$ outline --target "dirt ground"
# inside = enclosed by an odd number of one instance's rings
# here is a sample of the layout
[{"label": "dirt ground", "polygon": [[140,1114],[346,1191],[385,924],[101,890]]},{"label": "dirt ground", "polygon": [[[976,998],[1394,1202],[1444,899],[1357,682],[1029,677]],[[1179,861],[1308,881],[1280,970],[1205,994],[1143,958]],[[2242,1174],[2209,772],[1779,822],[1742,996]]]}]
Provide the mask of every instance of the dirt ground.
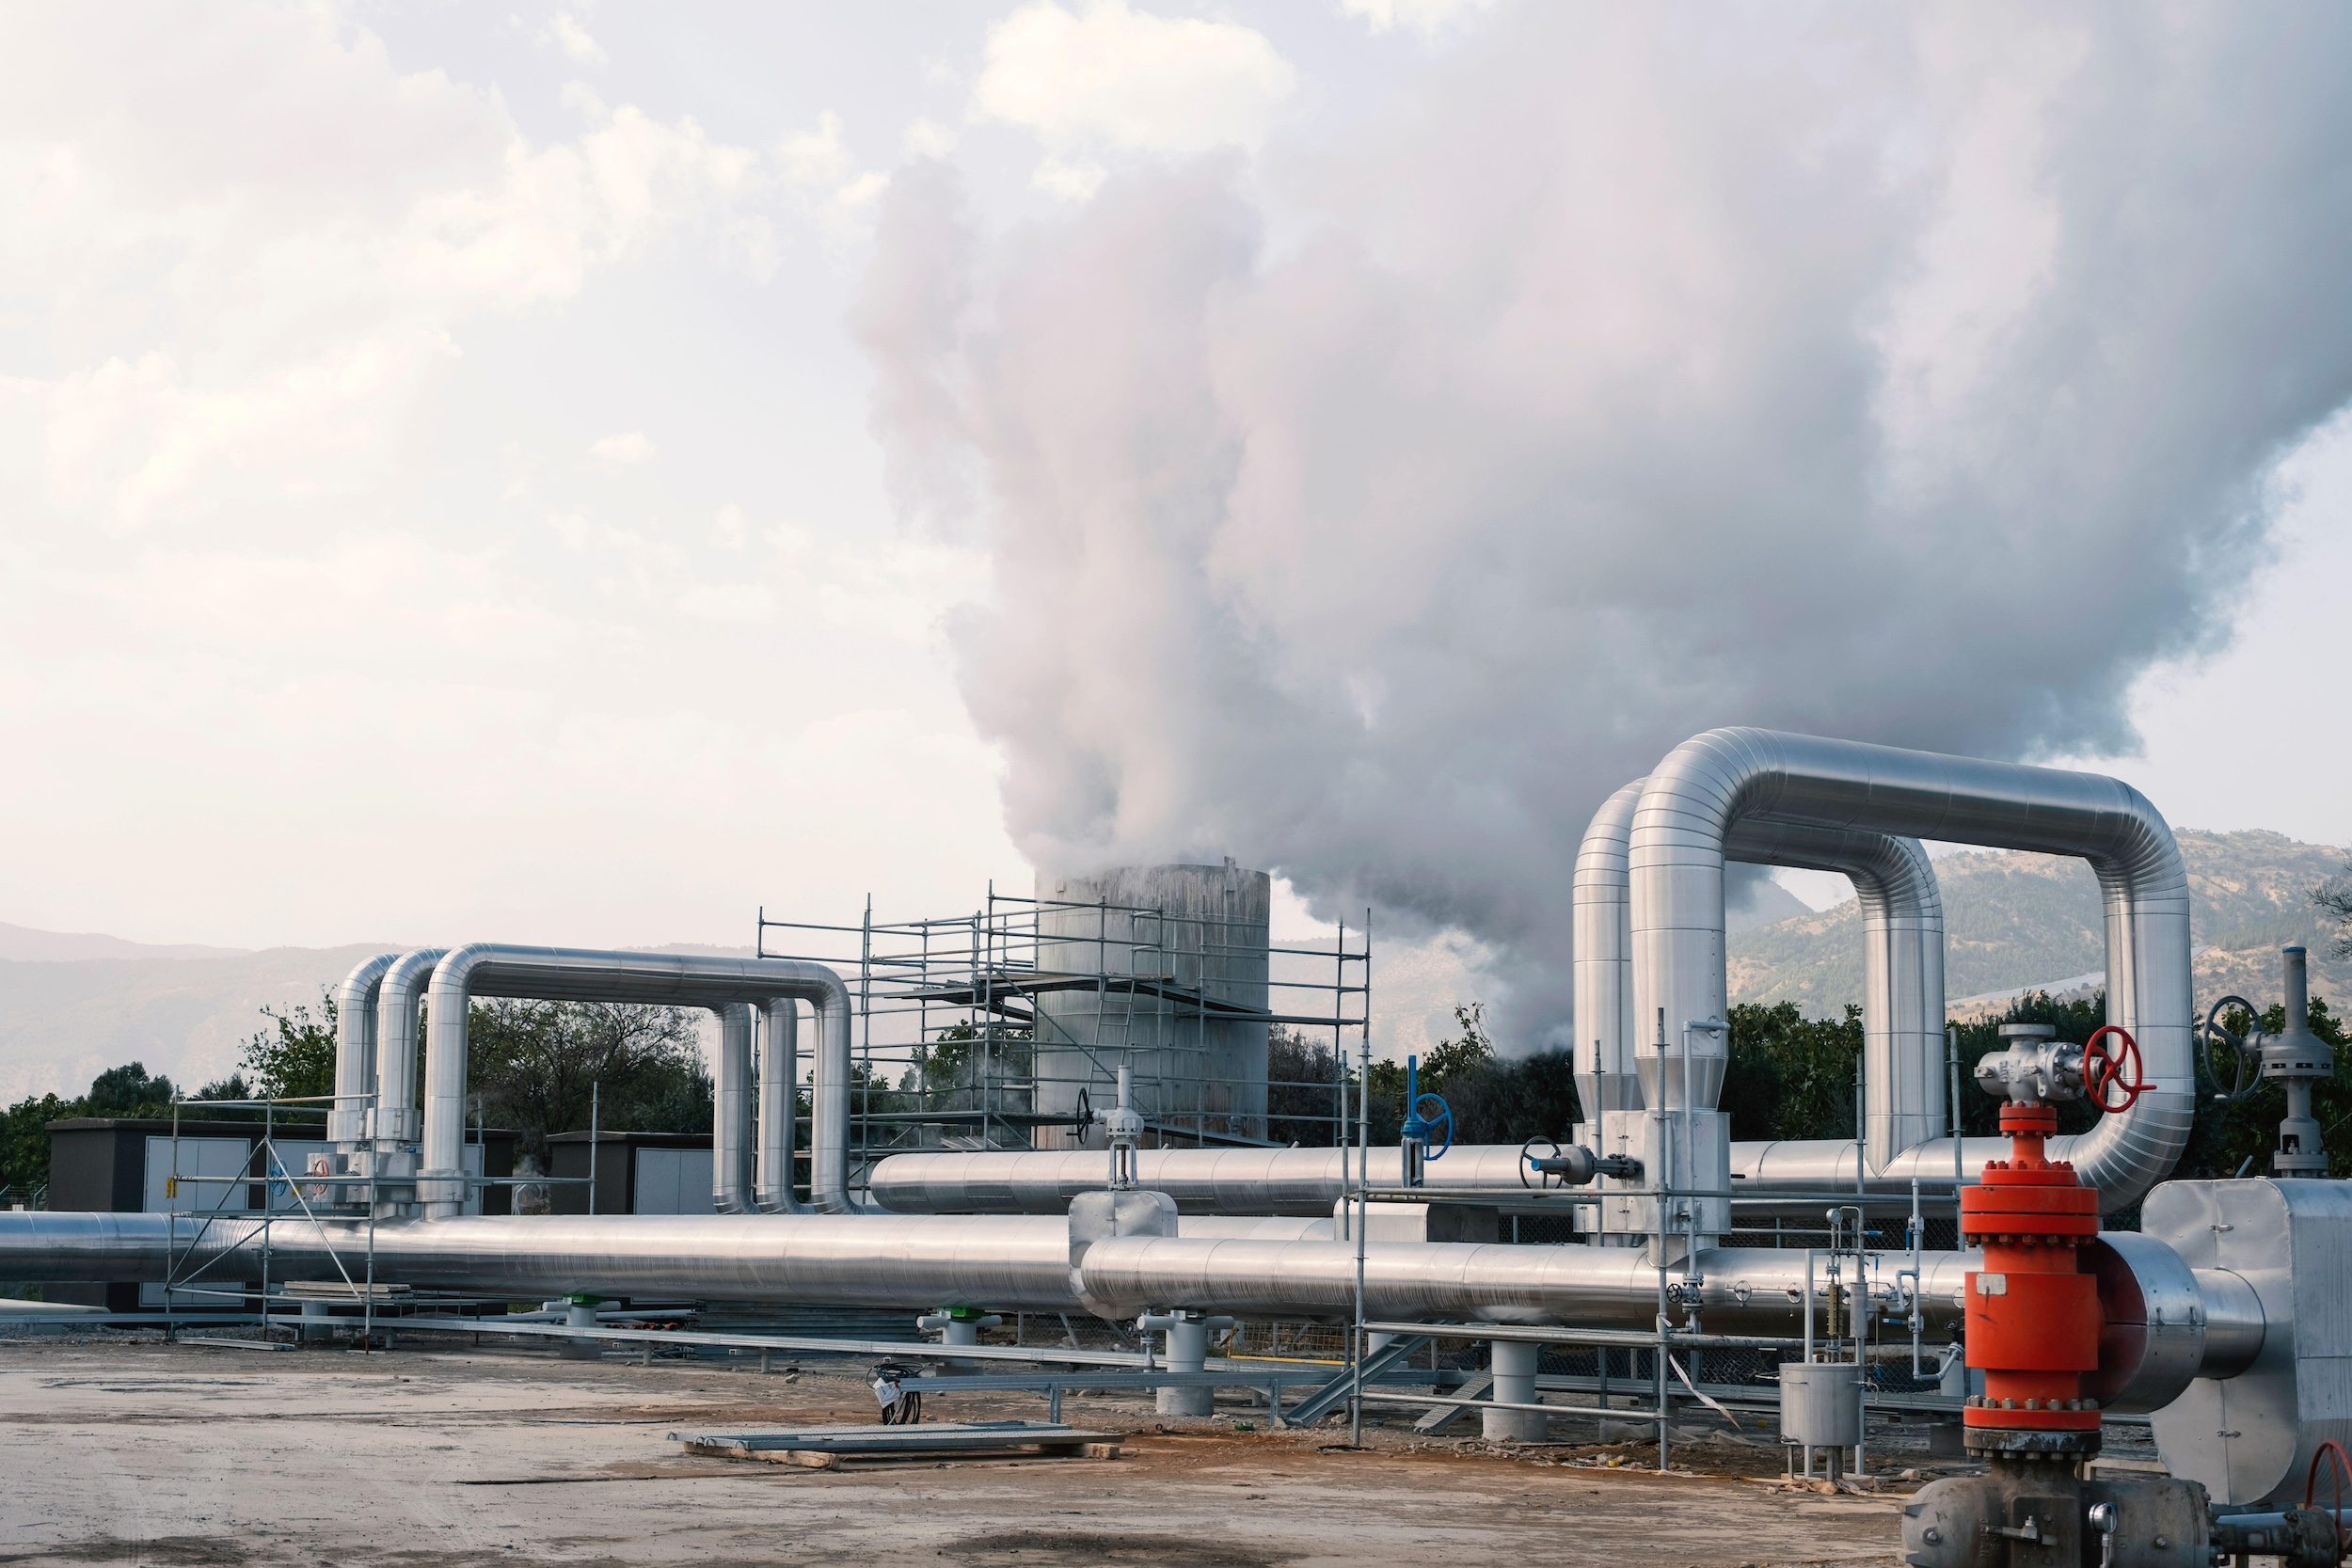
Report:
[{"label": "dirt ground", "polygon": [[[520,1350],[406,1349],[372,1356],[324,1349],[280,1354],[200,1347],[0,1340],[0,1562],[207,1565],[639,1564],[957,1564],[978,1568],[1163,1565],[1167,1568],[1308,1568],[1454,1561],[1711,1568],[1897,1560],[1902,1481],[1878,1496],[1820,1496],[1765,1483],[1778,1451],[1708,1443],[1687,1450],[1701,1474],[1660,1476],[1601,1450],[1539,1448],[1510,1453],[1383,1432],[1365,1451],[1336,1451],[1343,1426],[1301,1433],[1243,1430],[1248,1414],[1168,1423],[1135,1400],[1071,1399],[1063,1411],[1071,1423],[1124,1435],[1120,1459],[958,1461],[826,1471],[688,1456],[666,1435],[675,1427],[728,1431],[874,1418],[857,1367],[770,1375],[706,1363],[589,1364]],[[1041,1400],[934,1399],[926,1419],[1043,1418]]]}]

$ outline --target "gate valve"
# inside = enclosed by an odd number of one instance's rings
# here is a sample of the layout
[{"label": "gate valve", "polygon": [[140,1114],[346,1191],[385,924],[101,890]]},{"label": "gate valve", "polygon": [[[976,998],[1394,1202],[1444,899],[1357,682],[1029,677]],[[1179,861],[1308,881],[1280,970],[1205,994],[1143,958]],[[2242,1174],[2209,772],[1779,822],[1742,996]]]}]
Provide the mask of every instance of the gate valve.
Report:
[{"label": "gate valve", "polygon": [[[1440,1095],[1418,1091],[1418,1055],[1407,1055],[1406,1108],[1400,1137],[1405,1186],[1420,1187],[1424,1164],[1441,1159],[1453,1145],[1454,1118],[1450,1107]],[[1432,1141],[1441,1139],[1432,1150]]]},{"label": "gate valve", "polygon": [[[2216,1100],[2233,1105],[2249,1098],[2260,1085],[2262,1062],[2268,1037],[2261,1022],[2262,1011],[2240,995],[2231,994],[2215,1001],[2199,1031],[2201,1064],[2217,1088]],[[2230,1029],[2223,1020],[2241,1012],[2249,1022],[2243,1031]],[[2226,1064],[2229,1069],[2226,1081],[2220,1064]]]},{"label": "gate valve", "polygon": [[2000,1030],[2007,1048],[1979,1061],[1975,1075],[1979,1086],[2001,1099],[2000,1129],[2010,1140],[2010,1158],[1987,1162],[1979,1183],[1962,1192],[1962,1234],[1983,1250],[1982,1267],[1967,1273],[1964,1343],[1968,1368],[1984,1375],[1984,1393],[1972,1396],[1963,1414],[1964,1442],[1971,1451],[1995,1459],[2082,1458],[2099,1451],[2100,1406],[2083,1393],[2084,1377],[2096,1370],[2103,1320],[2094,1277],[2080,1268],[2076,1252],[2099,1233],[2098,1193],[2081,1182],[2072,1164],[2046,1158],[2045,1141],[2058,1130],[2055,1101],[2086,1098],[2107,1112],[2126,1109],[2145,1087],[2137,1047],[2125,1030],[2109,1024],[2080,1048],[2058,1040],[2049,1025],[2010,1023]]},{"label": "gate valve", "polygon": [[1519,1176],[1522,1186],[1530,1190],[1585,1185],[1602,1176],[1624,1180],[1639,1180],[1640,1162],[1630,1156],[1604,1154],[1578,1146],[1564,1147],[1555,1140],[1539,1134],[1525,1140],[1520,1150]]}]

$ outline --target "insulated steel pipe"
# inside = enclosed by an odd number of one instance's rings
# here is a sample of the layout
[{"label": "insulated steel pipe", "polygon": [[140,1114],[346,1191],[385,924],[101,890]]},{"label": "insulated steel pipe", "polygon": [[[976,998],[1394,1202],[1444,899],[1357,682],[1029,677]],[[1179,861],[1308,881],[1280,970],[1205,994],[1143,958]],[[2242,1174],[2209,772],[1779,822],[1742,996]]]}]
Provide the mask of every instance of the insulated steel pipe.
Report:
[{"label": "insulated steel pipe", "polygon": [[[878,1162],[868,1175],[868,1195],[882,1210],[915,1213],[1059,1214],[1078,1194],[1104,1188],[1104,1154],[1099,1151],[927,1151],[892,1155]],[[1169,1195],[1183,1212],[1236,1215],[1328,1215],[1339,1197],[1353,1190],[1354,1150],[1340,1148],[1141,1149],[1136,1152],[1137,1185]],[[1441,1161],[1424,1165],[1422,1186],[1434,1192],[1524,1193],[1518,1146],[1455,1146]],[[1405,1182],[1401,1149],[1375,1148],[1369,1151],[1369,1179],[1375,1188],[1401,1188]]]},{"label": "insulated steel pipe", "polygon": [[[1088,1311],[1124,1321],[1150,1309],[1344,1317],[1354,1310],[1359,1248],[1295,1221],[1299,1236],[1236,1238],[1219,1233],[1234,1221],[1182,1221],[1178,1236],[1111,1236],[1084,1246],[1073,1262],[1068,1222],[1057,1216],[859,1215],[474,1216],[381,1223],[374,1227],[375,1276],[413,1285],[542,1298],[569,1293],[637,1294],[853,1306]],[[1639,1252],[1569,1245],[1368,1243],[1363,1253],[1366,1311],[1375,1317],[1633,1328],[1655,1327],[1660,1275]],[[229,1280],[260,1269],[261,1220],[221,1215],[208,1225],[163,1213],[0,1213],[0,1280],[161,1280],[170,1269]],[[1803,1251],[1719,1248],[1704,1257],[1703,1309],[1711,1331],[1786,1330],[1796,1321],[1804,1287]],[[367,1255],[365,1223],[337,1220],[290,1222],[279,1216],[266,1240],[273,1279],[340,1279],[337,1261]],[[1958,1320],[1967,1254],[1927,1254],[1922,1302],[1938,1334]],[[1872,1274],[1890,1282],[1908,1254],[1883,1254]]]},{"label": "insulated steel pipe", "polygon": [[[1865,1132],[1874,1165],[1940,1132],[1944,1120],[1945,936],[1939,888],[1927,853],[1915,838],[1745,816],[1732,823],[1724,850],[1726,861],[1831,871],[1852,881],[1864,918]],[[1638,780],[1615,792],[1594,817],[1580,847],[1574,889],[1577,1082],[1587,1120],[1597,1123],[1602,1111],[1640,1109],[1645,1102],[1634,1067],[1629,854],[1634,811],[1647,780]]]},{"label": "insulated steel pipe", "polygon": [[[377,1223],[308,1219],[31,1212],[0,1214],[0,1282],[258,1277],[264,1245],[272,1278],[336,1281],[373,1244],[376,1279],[505,1295],[634,1294],[896,1307],[1089,1311],[1116,1321],[1148,1310],[1346,1318],[1361,1303],[1374,1318],[1655,1330],[1662,1309],[1701,1314],[1711,1332],[1788,1334],[1804,1324],[1808,1280],[1818,1302],[1825,1290],[1800,1249],[1711,1248],[1662,1271],[1634,1249],[1554,1245],[1355,1243],[1334,1239],[1331,1222],[1179,1217],[1172,1234],[1081,1235],[1075,1216],[958,1217],[901,1215],[481,1217]],[[2191,1269],[2179,1252],[2152,1235],[2120,1233],[2102,1239],[2099,1271],[2116,1357],[2102,1368],[2101,1403],[2120,1411],[2161,1409],[2198,1377],[2235,1376],[2270,1344],[2261,1298],[2228,1270]],[[1908,1317],[1915,1301],[1923,1331],[1941,1339],[1960,1322],[1975,1253],[1866,1253],[1858,1263],[1878,1311]]]},{"label": "insulated steel pipe", "polygon": [[337,993],[334,1101],[327,1119],[327,1136],[346,1162],[350,1162],[365,1133],[369,1096],[374,1087],[376,1005],[382,978],[401,956],[394,952],[379,954],[361,961],[346,974]]},{"label": "insulated steel pipe", "polygon": [[[768,1003],[761,1049],[757,1096],[757,1141],[755,1197],[755,1208],[764,1212],[804,1212],[793,1188],[793,1159],[797,1116],[798,1004],[793,998],[780,997]],[[846,1132],[839,1140],[846,1145]]]},{"label": "insulated steel pipe", "polygon": [[[447,949],[427,947],[404,954],[381,976],[376,1006],[376,1113],[373,1132],[379,1180],[388,1177],[404,1182],[417,1171],[417,1151],[422,1125],[418,1104],[418,1033],[423,1000],[435,968]],[[378,1186],[377,1213],[388,1217],[413,1212],[413,1188]]]},{"label": "insulated steel pipe", "polygon": [[1586,1138],[1595,1141],[1604,1114],[1638,1110],[1643,1102],[1631,1058],[1629,885],[1627,860],[1632,816],[1646,780],[1635,780],[1610,796],[1591,820],[1581,842],[1575,863],[1572,891],[1574,1075]]},{"label": "insulated steel pipe", "polygon": [[[571,1293],[630,1294],[864,1306],[1080,1310],[1072,1278],[1069,1227],[1063,1216],[962,1217],[806,1215],[475,1216],[377,1223],[373,1231],[375,1276],[416,1286],[501,1291],[539,1299]],[[0,1281],[156,1281],[171,1275],[232,1280],[259,1273],[264,1244],[273,1279],[339,1281],[367,1255],[371,1240],[363,1221],[274,1219],[227,1214],[203,1221],[160,1213],[0,1212]],[[1353,1259],[1355,1247],[1334,1242],[1330,1221],[1204,1219],[1181,1221],[1181,1234],[1210,1242],[1240,1236],[1259,1244],[1313,1239]]]},{"label": "insulated steel pipe", "polygon": [[[2126,1111],[2103,1117],[2090,1132],[2051,1142],[2050,1157],[2072,1162],[2109,1212],[2136,1202],[2175,1164],[2186,1143],[2191,1109],[2188,891],[2179,852],[2164,817],[2134,788],[2104,776],[1749,729],[1720,729],[1688,740],[1654,770],[1637,808],[1629,853],[1637,1020],[1668,1019],[1670,1032],[1724,1011],[1723,865],[1733,823],[1753,816],[2080,857],[2097,872],[2106,907],[2108,1018],[2138,1040],[2150,1088]],[[1670,1111],[1712,1111],[1722,1077],[1722,1042],[1711,1038],[1643,1044],[1644,1072],[1668,1086]],[[1868,1185],[1887,1193],[1978,1168],[2005,1150],[2000,1139],[1934,1140],[1915,1145],[1887,1162]],[[1773,1145],[1742,1190],[1763,1192],[1759,1180],[1819,1190],[1854,1168],[1851,1144]],[[1686,1048],[1693,1058],[1690,1095],[1682,1096],[1678,1060]],[[1690,1163],[1680,1158],[1669,1180],[1687,1181]]]},{"label": "insulated steel pipe", "polygon": [[714,1078],[713,1211],[723,1215],[754,1212],[752,1188],[754,1010],[748,1003],[732,1002],[716,1008],[721,1027],[721,1043]]},{"label": "insulated steel pipe", "polygon": [[439,1220],[456,1215],[465,1196],[462,1165],[469,1003],[476,996],[637,1003],[722,1009],[734,1003],[767,1005],[786,997],[810,1002],[819,1033],[811,1195],[819,1212],[850,1212],[847,1185],[848,1081],[850,1073],[850,997],[838,975],[822,965],[796,960],[524,946],[479,943],[449,953],[435,968],[429,995],[426,1105],[421,1191],[429,1215]]},{"label": "insulated steel pipe", "polygon": [[1863,917],[1865,962],[1863,1072],[1865,1142],[1872,1169],[1943,1131],[1945,1112],[1945,928],[1938,884],[1926,850],[1915,837],[1745,817],[1733,829],[1727,851],[1731,860],[1836,872],[1847,877],[1854,887]]}]

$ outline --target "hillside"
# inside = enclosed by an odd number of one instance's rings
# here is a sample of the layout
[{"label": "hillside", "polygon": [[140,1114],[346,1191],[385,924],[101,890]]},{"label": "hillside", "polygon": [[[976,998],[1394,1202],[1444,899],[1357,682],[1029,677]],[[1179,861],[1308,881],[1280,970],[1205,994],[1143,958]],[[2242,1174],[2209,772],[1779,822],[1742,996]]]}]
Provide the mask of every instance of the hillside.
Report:
[{"label": "hillside", "polygon": [[327,949],[280,948],[209,957],[0,959],[0,1103],[48,1091],[79,1092],[97,1072],[133,1059],[191,1089],[234,1067],[242,1043],[262,1025],[261,1007],[316,1004],[322,986],[336,983],[356,962],[384,947],[366,944]]},{"label": "hillside", "polygon": [[[0,1105],[43,1092],[78,1093],[102,1070],[135,1059],[190,1091],[233,1069],[245,1042],[265,1024],[260,1009],[316,1006],[322,989],[334,986],[361,959],[398,943],[366,943],[327,948],[280,947],[256,951],[166,947],[99,936],[66,935],[0,926]],[[748,949],[670,943],[648,951],[743,955]],[[57,958],[22,958],[26,951],[59,953]]]},{"label": "hillside", "polygon": [[[1973,998],[1991,1006],[2023,989],[2072,990],[2095,987],[2105,946],[2096,880],[2085,863],[2021,853],[1968,851],[1937,860],[1947,927],[1947,992],[1959,1012]],[[2265,1002],[2278,990],[2277,948],[2299,940],[2312,950],[2314,991],[2331,998],[2352,997],[2352,961],[2334,958],[2307,895],[2313,885],[2343,871],[2348,855],[2344,848],[2300,843],[2275,832],[2178,831],[2192,890],[2192,935],[2200,1001],[2233,990]],[[1859,908],[1851,901],[1729,935],[1730,980],[1734,1002],[1790,1000],[1811,1014],[1828,1014],[1862,994],[1862,959]]]}]

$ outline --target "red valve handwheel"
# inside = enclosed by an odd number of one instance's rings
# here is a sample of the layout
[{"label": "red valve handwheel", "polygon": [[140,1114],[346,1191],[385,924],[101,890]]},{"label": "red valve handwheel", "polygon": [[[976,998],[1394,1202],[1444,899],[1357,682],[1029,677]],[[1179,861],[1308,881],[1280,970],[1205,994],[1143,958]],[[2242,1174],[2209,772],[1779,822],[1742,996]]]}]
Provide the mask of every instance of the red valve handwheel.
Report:
[{"label": "red valve handwheel", "polygon": [[[2121,1026],[2109,1024],[2095,1031],[2084,1047],[2082,1069],[2086,1094],[2104,1113],[2116,1114],[2129,1108],[2150,1085],[2144,1079],[2141,1054],[2134,1037]],[[2111,1035],[2121,1045],[2110,1051],[2103,1043]],[[2111,1098],[2120,1091],[2121,1100]]]}]

